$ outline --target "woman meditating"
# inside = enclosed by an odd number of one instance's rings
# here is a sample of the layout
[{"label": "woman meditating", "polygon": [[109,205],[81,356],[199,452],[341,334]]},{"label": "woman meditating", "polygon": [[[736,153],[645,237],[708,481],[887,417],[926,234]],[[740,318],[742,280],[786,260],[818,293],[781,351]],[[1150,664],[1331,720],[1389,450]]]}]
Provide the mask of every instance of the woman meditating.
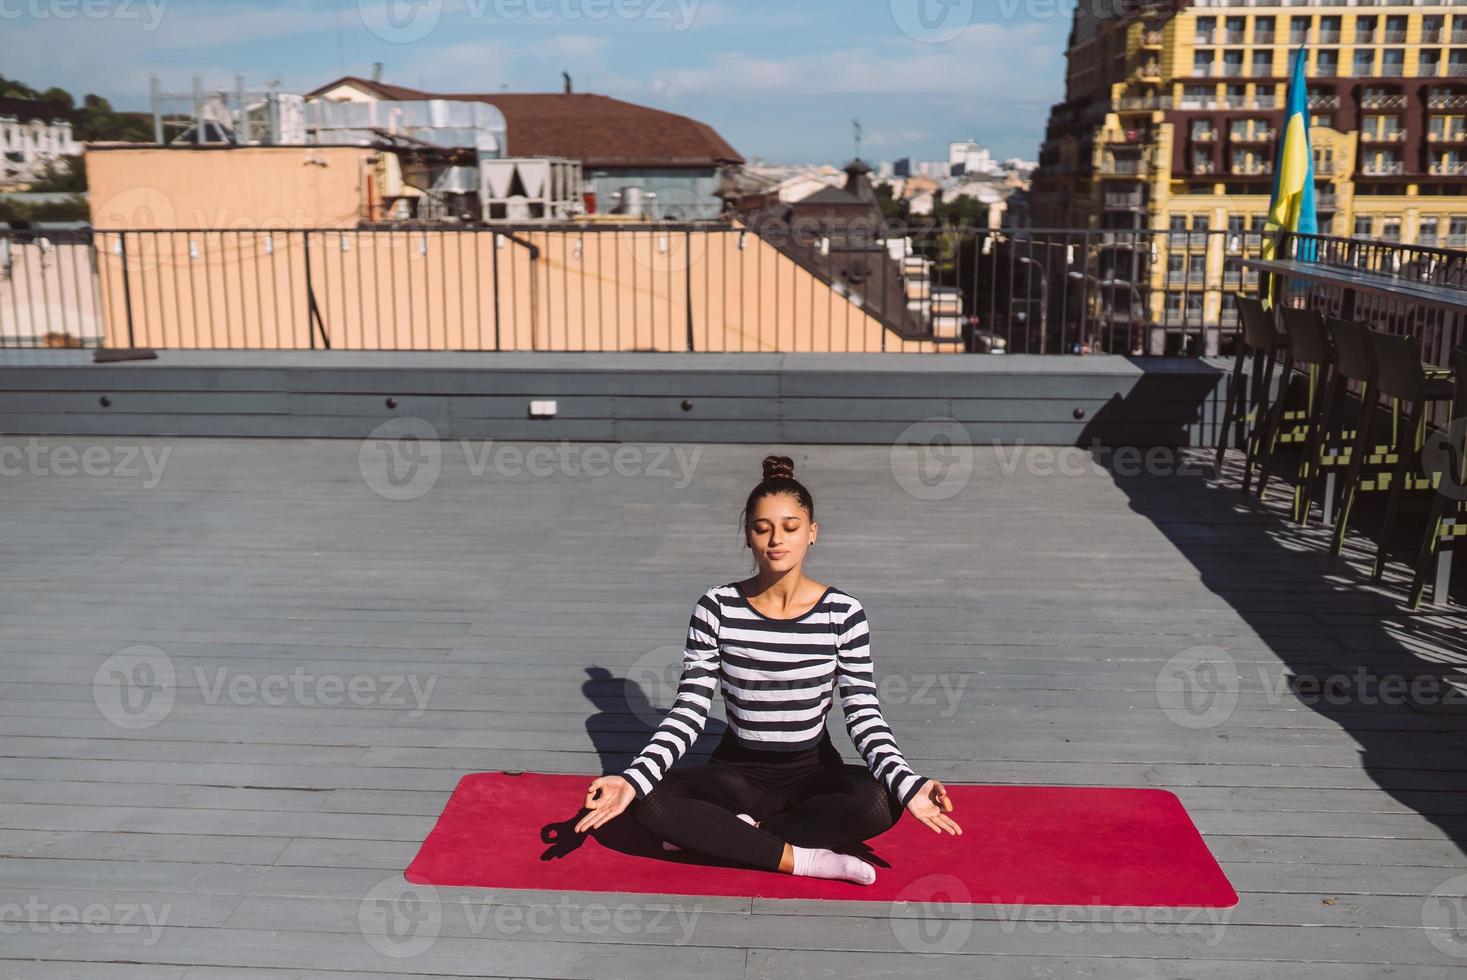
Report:
[{"label": "woman meditating", "polygon": [[[676,702],[642,751],[622,773],[601,776],[590,784],[576,832],[593,830],[622,813],[635,800],[634,818],[673,850],[685,848],[719,859],[773,871],[871,884],[877,875],[870,863],[835,850],[879,835],[895,824],[904,808],[937,833],[962,834],[943,783],[921,777],[909,767],[881,713],[875,687],[866,613],[854,596],[804,577],[802,565],[818,534],[811,494],[795,477],[789,457],[769,456],[764,461],[764,477],[746,501],[740,524],[759,570],[751,579],[710,588],[693,605]],[[728,726],[705,766],[671,768],[703,732],[716,687],[724,693]],[[846,765],[824,725],[838,686],[847,731],[867,765]]]}]

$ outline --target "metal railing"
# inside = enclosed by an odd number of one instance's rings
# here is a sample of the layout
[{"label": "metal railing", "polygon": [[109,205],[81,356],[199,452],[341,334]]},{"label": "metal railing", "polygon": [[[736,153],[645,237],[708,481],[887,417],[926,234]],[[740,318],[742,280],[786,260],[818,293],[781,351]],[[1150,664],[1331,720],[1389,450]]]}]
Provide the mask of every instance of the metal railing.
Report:
[{"label": "metal railing", "polygon": [[[1257,290],[1257,275],[1237,263],[1262,253],[1263,233],[1239,230],[1061,229],[992,230],[970,227],[888,225],[867,242],[752,223],[707,222],[682,224],[384,228],[0,232],[0,347],[127,346],[212,349],[818,351],[968,352],[1003,347],[1014,353],[1227,354],[1237,333],[1232,294]],[[1319,238],[1322,260],[1467,287],[1467,251],[1362,240]]]}]

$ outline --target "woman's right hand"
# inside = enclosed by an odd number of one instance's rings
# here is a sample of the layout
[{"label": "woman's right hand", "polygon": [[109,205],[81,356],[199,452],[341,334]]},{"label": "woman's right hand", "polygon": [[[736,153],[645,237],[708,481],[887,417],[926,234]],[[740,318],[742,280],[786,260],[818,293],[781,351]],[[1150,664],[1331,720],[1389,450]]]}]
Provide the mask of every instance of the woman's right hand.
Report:
[{"label": "woman's right hand", "polygon": [[580,833],[595,829],[623,812],[636,797],[635,789],[624,777],[617,775],[606,775],[596,779],[590,784],[583,805],[589,812],[575,825],[575,832]]}]

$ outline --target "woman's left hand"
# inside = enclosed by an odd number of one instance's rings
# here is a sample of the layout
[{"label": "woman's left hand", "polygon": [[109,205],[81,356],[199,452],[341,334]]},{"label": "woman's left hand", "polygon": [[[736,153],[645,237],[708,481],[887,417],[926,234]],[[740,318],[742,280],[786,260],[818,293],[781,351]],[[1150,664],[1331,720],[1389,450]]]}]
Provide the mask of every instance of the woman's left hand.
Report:
[{"label": "woman's left hand", "polygon": [[954,806],[943,784],[935,779],[928,779],[907,804],[907,809],[918,819],[938,833],[962,834],[961,828],[956,822],[946,815],[954,810]]}]

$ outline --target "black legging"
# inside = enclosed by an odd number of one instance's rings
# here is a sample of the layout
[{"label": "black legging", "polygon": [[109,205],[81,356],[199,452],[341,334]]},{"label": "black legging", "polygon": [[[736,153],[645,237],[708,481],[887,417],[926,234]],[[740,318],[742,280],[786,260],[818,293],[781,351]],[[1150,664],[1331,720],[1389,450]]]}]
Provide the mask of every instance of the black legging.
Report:
[{"label": "black legging", "polygon": [[[670,769],[645,797],[631,806],[638,823],[664,840],[713,857],[766,870],[778,870],[785,843],[805,847],[840,848],[875,837],[895,824],[905,808],[865,766],[845,763],[826,734],[814,748],[792,752],[742,748],[727,729],[706,765]],[[744,812],[762,823],[757,828],[736,817]]]}]

